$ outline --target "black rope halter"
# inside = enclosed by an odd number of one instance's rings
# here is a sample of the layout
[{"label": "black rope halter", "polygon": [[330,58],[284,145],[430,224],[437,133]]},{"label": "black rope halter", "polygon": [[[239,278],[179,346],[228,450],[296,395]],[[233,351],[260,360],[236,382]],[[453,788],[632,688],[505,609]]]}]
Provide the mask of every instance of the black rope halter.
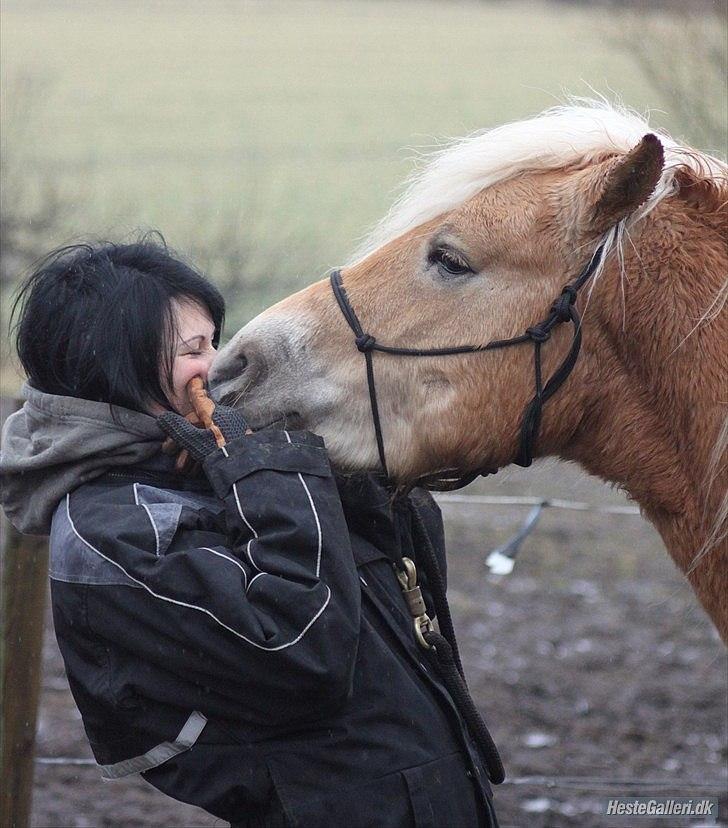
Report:
[{"label": "black rope halter", "polygon": [[[563,287],[559,296],[552,304],[547,317],[533,326],[528,327],[524,333],[509,339],[493,340],[484,345],[469,345],[428,349],[404,348],[381,344],[371,335],[365,332],[349,300],[342,282],[340,271],[335,271],[329,276],[333,292],[343,316],[354,333],[356,346],[365,358],[368,388],[379,459],[385,475],[389,478],[374,376],[373,351],[402,356],[419,357],[447,356],[495,350],[530,342],[534,345],[535,394],[525,408],[522,419],[519,450],[513,462],[524,467],[530,466],[533,458],[534,445],[539,433],[543,406],[565,382],[573,369],[579,355],[581,344],[581,319],[575,307],[575,302],[579,291],[593,274],[601,262],[604,248],[602,243],[577,278]],[[565,321],[573,324],[573,338],[569,349],[560,364],[544,384],[542,374],[541,347],[550,337],[554,329]],[[487,469],[463,477],[451,478],[439,478],[428,482],[428,488],[443,490],[459,488],[469,483],[481,474],[490,474],[496,469]]]}]

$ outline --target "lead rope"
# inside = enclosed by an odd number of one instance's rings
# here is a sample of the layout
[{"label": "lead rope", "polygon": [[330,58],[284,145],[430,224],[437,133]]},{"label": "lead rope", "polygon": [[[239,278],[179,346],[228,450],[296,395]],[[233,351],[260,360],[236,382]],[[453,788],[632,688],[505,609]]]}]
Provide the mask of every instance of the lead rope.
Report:
[{"label": "lead rope", "polygon": [[464,720],[483,757],[490,782],[494,784],[501,784],[506,776],[499,753],[485,722],[475,705],[469,692],[465,679],[446,595],[446,588],[435,553],[421,517],[414,503],[408,499],[413,522],[414,538],[432,596],[441,633],[436,632],[426,610],[420,587],[417,582],[417,572],[414,562],[405,556],[402,560],[402,568],[398,573],[398,579],[414,623],[416,640],[421,647],[432,653],[441,676],[457,708]]}]

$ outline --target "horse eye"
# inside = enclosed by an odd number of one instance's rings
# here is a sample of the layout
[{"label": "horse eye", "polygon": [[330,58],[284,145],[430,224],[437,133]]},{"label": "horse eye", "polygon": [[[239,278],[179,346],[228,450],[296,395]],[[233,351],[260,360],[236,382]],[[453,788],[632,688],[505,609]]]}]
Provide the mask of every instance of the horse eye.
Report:
[{"label": "horse eye", "polygon": [[431,263],[435,264],[443,277],[463,276],[474,272],[466,260],[450,249],[438,248],[431,252],[429,259]]}]

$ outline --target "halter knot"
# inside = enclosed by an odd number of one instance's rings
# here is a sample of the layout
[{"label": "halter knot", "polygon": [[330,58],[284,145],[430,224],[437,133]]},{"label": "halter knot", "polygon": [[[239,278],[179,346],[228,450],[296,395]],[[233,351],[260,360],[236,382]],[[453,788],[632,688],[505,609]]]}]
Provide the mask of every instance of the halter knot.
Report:
[{"label": "halter knot", "polygon": [[551,307],[552,312],[560,321],[567,322],[571,319],[571,306],[575,303],[577,296],[577,290],[571,285],[567,285],[563,287],[561,294],[554,302]]},{"label": "halter knot", "polygon": [[525,333],[529,336],[529,338],[535,342],[542,343],[547,341],[550,337],[550,331],[542,324],[537,324],[526,329]]},{"label": "halter knot", "polygon": [[363,333],[355,338],[355,344],[359,351],[363,353],[373,350],[376,343],[375,338],[367,333]]},{"label": "halter knot", "polygon": [[566,284],[562,289],[561,296],[568,296],[570,304],[573,304],[576,300],[578,293],[576,288],[570,284]]}]

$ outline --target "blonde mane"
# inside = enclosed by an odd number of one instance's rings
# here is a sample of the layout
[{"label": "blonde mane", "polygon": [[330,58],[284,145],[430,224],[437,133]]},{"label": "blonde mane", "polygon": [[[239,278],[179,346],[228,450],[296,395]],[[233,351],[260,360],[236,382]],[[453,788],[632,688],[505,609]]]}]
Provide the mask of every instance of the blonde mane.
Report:
[{"label": "blonde mane", "polygon": [[676,191],[675,175],[679,168],[687,168],[700,177],[728,183],[728,165],[719,159],[680,144],[667,134],[650,126],[646,118],[631,110],[602,100],[572,99],[568,105],[551,108],[533,118],[507,124],[472,134],[424,157],[423,161],[409,179],[405,190],[384,218],[363,241],[354,254],[351,264],[361,260],[385,244],[420,225],[456,207],[486,188],[524,172],[556,169],[571,166],[586,166],[612,153],[625,153],[634,148],[646,133],[651,132],[659,137],[665,151],[665,167],[662,176],[651,197],[632,221],[647,215],[661,201]]}]

